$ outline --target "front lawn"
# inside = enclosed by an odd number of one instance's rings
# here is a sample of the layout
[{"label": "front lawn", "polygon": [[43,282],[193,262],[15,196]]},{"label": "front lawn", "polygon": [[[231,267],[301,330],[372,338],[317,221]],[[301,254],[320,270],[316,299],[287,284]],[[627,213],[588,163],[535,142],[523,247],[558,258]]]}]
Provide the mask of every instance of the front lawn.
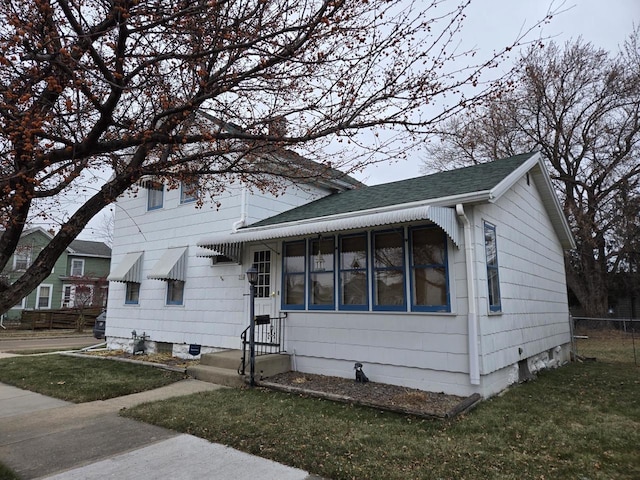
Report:
[{"label": "front lawn", "polygon": [[60,399],[77,403],[102,400],[152,389],[173,383],[184,378],[183,374],[164,370],[148,366],[94,358],[81,358],[58,355],[12,357],[0,360],[0,382]]},{"label": "front lawn", "polygon": [[537,380],[511,389],[501,396],[490,399],[468,414],[450,421],[429,420],[259,389],[247,390],[225,389],[138,406],[123,413],[128,416],[190,434],[303,469],[329,479],[561,479],[640,479],[640,370],[633,363],[599,360],[595,362],[577,363],[541,374]]}]

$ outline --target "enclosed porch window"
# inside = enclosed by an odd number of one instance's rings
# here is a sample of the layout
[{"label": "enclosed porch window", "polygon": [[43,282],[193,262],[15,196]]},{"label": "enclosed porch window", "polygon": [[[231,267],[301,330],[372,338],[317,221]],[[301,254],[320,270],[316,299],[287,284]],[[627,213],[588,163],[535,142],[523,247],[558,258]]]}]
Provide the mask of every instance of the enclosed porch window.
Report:
[{"label": "enclosed porch window", "polygon": [[332,310],[347,310],[412,311],[450,311],[447,235],[440,227],[430,224],[425,226],[366,232],[335,237],[326,236],[283,243],[283,286],[282,309]]}]

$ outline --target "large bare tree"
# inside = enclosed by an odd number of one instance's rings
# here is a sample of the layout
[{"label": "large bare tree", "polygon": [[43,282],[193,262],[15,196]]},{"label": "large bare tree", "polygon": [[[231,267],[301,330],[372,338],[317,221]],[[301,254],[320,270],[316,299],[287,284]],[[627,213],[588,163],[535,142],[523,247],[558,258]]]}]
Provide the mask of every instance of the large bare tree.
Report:
[{"label": "large bare tree", "polygon": [[566,254],[568,285],[589,316],[605,316],[608,309],[608,275],[631,267],[637,257],[640,190],[640,65],[639,33],[635,30],[617,55],[606,52],[578,39],[563,46],[551,42],[543,48],[533,46],[523,55],[512,79],[512,88],[494,96],[481,106],[447,121],[441,126],[438,139],[427,146],[429,160],[424,163],[426,168],[449,168],[454,165],[482,162],[537,149],[546,157],[566,215],[572,227],[578,248]]},{"label": "large bare tree", "polygon": [[[146,0],[0,0],[0,226],[0,269],[8,263],[26,222],[37,216],[50,218],[55,205],[86,186],[87,171],[94,177],[93,195],[60,224],[56,236],[15,284],[0,284],[0,313],[11,307],[48,275],[55,260],[94,215],[146,175],[160,176],[171,183],[199,176],[213,196],[235,180],[260,189],[278,190],[284,186],[277,178],[297,181],[341,168],[347,173],[374,161],[401,153],[392,146],[406,146],[438,119],[446,118],[461,106],[489,92],[480,87],[467,99],[460,93],[463,86],[476,84],[481,73],[498,62],[502,52],[480,61],[456,48],[467,1],[417,0]],[[359,143],[365,130],[372,132],[369,155],[320,157],[318,152],[330,141],[346,147]],[[317,163],[304,162],[300,156],[279,154],[297,146]],[[376,138],[377,128],[386,133]]]}]

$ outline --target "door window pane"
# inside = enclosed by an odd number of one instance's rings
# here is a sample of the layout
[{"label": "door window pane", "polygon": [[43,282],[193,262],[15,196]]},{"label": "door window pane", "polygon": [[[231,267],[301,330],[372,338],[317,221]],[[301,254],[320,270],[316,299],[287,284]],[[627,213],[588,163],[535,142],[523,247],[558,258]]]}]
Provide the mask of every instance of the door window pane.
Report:
[{"label": "door window pane", "polygon": [[253,264],[256,268],[258,272],[258,279],[255,288],[255,294],[256,298],[268,298],[271,294],[271,250],[260,251],[254,252]]}]

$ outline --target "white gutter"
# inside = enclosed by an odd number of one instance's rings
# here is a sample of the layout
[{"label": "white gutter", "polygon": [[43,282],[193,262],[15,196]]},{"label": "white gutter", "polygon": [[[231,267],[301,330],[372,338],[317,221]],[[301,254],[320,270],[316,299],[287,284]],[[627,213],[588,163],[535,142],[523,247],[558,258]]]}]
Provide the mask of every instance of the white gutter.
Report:
[{"label": "white gutter", "polygon": [[244,226],[246,222],[247,212],[247,187],[243,185],[241,195],[241,208],[240,206],[241,214],[240,219],[232,224],[232,232],[234,233],[238,231],[238,229]]},{"label": "white gutter", "polygon": [[474,272],[474,250],[472,240],[472,234],[470,222],[466,215],[462,204],[456,204],[456,212],[459,219],[463,225],[464,235],[466,272],[467,280],[468,310],[468,342],[469,368],[470,384],[475,385],[480,385],[478,341],[478,327],[476,283]]}]

